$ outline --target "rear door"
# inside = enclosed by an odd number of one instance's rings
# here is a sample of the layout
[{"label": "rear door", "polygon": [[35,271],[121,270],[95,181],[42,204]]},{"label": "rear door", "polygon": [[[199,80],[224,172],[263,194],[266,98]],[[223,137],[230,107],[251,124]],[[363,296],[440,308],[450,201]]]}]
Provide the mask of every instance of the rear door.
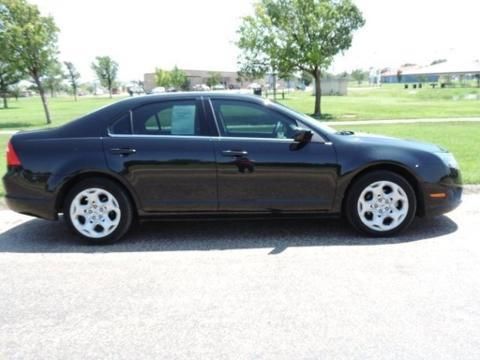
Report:
[{"label": "rear door", "polygon": [[257,102],[217,98],[209,101],[221,135],[215,142],[215,151],[217,156],[219,209],[226,211],[264,211],[268,212],[283,211],[301,212],[324,211],[331,209],[336,188],[337,172],[336,155],[333,145],[316,134],[310,143],[300,147],[292,140],[300,125],[296,120]]},{"label": "rear door", "polygon": [[104,139],[104,148],[109,167],[129,182],[134,189],[144,211],[149,212],[192,212],[217,210],[216,170],[214,148],[208,125],[205,121],[203,105],[200,99],[193,98],[155,102],[133,109],[119,118],[110,128],[110,136]]}]

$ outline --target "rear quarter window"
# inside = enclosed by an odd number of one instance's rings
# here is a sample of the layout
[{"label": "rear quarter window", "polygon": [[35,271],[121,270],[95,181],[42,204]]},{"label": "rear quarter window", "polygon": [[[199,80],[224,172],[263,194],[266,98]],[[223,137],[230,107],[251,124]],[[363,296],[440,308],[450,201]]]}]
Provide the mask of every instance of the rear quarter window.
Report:
[{"label": "rear quarter window", "polygon": [[126,113],[128,114],[125,114],[116,121],[110,126],[109,131],[111,134],[120,135],[128,135],[132,134],[131,124],[130,119],[130,113]]}]

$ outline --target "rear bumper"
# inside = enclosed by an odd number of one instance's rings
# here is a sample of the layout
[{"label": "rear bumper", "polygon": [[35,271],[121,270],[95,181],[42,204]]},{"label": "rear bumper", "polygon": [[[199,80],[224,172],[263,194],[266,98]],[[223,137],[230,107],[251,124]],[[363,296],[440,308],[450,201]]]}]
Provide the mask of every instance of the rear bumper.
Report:
[{"label": "rear bumper", "polygon": [[23,214],[51,220],[56,220],[58,216],[55,206],[55,198],[53,194],[45,190],[47,186],[45,181],[47,177],[35,177],[29,174],[25,175],[23,171],[19,169],[10,169],[3,178],[6,194],[5,198],[6,204],[11,210]]},{"label": "rear bumper", "polygon": [[19,213],[23,214],[37,217],[49,220],[58,220],[58,215],[54,209],[53,205],[49,199],[41,198],[41,199],[13,197],[7,195],[5,198],[7,207],[12,210]]}]

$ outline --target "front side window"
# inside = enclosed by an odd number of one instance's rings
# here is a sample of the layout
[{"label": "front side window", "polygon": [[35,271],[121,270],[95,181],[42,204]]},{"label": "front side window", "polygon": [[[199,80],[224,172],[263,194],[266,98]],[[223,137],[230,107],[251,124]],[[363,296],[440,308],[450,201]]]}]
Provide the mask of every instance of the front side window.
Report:
[{"label": "front side window", "polygon": [[221,100],[212,100],[215,114],[222,136],[231,137],[268,138],[288,139],[293,137],[297,125],[295,121],[277,112],[260,105],[243,101]]},{"label": "front side window", "polygon": [[145,105],[133,111],[133,133],[141,135],[175,135],[184,136],[201,135],[201,130],[200,117],[195,100],[181,100],[177,101],[170,101]]}]

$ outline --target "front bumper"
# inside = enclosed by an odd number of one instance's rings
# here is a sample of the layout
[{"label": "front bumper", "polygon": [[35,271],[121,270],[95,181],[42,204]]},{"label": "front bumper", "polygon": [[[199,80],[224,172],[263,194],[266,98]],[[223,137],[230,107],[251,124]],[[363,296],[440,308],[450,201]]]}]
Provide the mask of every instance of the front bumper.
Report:
[{"label": "front bumper", "polygon": [[[463,190],[462,186],[443,186],[433,186],[429,187],[426,191],[425,198],[425,215],[429,217],[441,215],[451,211],[457,208],[461,203],[461,199]],[[440,193],[444,193],[447,195],[443,198],[436,198],[430,196],[433,194],[438,194]]]}]

